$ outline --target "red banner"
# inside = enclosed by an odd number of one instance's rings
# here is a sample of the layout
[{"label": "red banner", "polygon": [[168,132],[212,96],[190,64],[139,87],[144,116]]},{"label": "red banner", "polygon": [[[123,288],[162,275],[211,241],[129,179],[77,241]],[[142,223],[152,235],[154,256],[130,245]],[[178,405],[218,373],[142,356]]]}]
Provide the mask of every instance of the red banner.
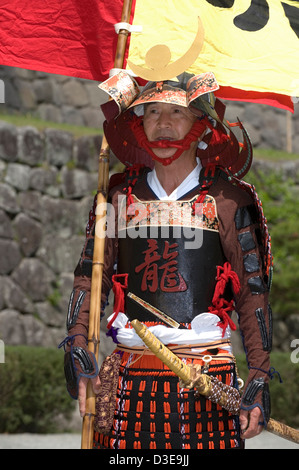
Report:
[{"label": "red banner", "polygon": [[[198,56],[201,62],[198,73],[215,70],[215,75],[221,89],[216,94],[223,99],[258,102],[293,110],[292,96],[298,96],[298,62],[297,58],[299,41],[299,1],[284,0],[286,2],[252,0],[248,9],[248,1],[206,0],[199,2],[195,0],[154,2],[150,0],[133,0],[133,5],[130,23],[134,21],[143,28],[141,34],[132,34],[130,55],[137,51],[137,58],[143,54],[136,45],[136,40],[146,47],[146,31],[153,44],[164,40],[164,36],[175,35],[174,51],[180,53],[180,35],[179,20],[185,10],[196,18],[200,15],[205,31],[205,46]],[[93,80],[101,82],[107,79],[113,66],[118,36],[114,26],[121,21],[123,4],[123,0],[53,0],[49,1],[33,0],[2,0],[0,7],[0,64],[4,65]],[[277,52],[276,47],[266,50],[265,39],[273,39],[277,37],[287,43],[283,48],[283,55],[276,57]],[[184,40],[191,26],[190,19],[182,22],[181,30]],[[270,77],[261,79],[261,73],[273,72],[275,76],[276,82]],[[246,83],[239,77],[241,69],[245,70]],[[283,58],[287,58],[292,65],[282,66]],[[244,46],[237,53],[236,46],[241,43],[243,37]],[[260,56],[265,58],[263,64],[254,62]],[[272,67],[267,62],[268,58],[272,58]],[[149,27],[152,21],[157,31]],[[256,42],[258,51],[252,47]],[[140,19],[140,11],[144,17]],[[172,18],[175,13],[178,17]],[[189,27],[186,31],[186,23]],[[228,35],[232,36],[228,41]]]},{"label": "red banner", "polygon": [[2,0],[0,7],[0,64],[45,72],[101,81],[105,80],[109,75],[109,70],[113,68],[116,45],[118,37],[113,26],[121,21],[123,0],[53,0],[49,1],[33,0]]}]

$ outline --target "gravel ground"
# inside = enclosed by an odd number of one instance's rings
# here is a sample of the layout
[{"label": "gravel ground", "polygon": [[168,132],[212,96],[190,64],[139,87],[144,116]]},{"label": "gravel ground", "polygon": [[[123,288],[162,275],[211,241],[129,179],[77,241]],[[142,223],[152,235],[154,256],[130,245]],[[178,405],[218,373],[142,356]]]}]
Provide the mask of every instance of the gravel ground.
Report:
[{"label": "gravel ground", "polygon": [[[81,434],[47,434],[43,435],[39,434],[18,434],[14,435],[10,434],[0,434],[0,449],[81,449]],[[247,441],[246,442],[246,449],[299,449],[299,445],[279,437],[264,430],[261,435]]]}]

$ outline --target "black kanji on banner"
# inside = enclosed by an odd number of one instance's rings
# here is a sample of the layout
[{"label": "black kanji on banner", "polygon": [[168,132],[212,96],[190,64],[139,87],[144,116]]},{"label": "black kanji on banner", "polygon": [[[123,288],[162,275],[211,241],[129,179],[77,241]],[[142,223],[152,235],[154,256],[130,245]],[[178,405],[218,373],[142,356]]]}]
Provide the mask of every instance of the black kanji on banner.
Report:
[{"label": "black kanji on banner", "polygon": [[[266,0],[252,0],[248,9],[243,13],[234,18],[234,25],[240,29],[251,32],[259,31],[268,23],[270,16],[270,2]],[[299,39],[299,1],[293,0],[291,5],[284,2],[281,2],[285,15],[288,19],[291,27]],[[205,0],[214,7],[225,8],[229,9],[233,7],[235,0]]]}]

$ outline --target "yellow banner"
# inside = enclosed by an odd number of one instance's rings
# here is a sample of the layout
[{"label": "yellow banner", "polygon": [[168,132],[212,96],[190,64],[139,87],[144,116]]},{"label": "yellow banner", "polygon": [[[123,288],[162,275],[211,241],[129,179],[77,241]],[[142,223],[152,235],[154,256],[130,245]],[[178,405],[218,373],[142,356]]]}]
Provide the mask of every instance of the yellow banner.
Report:
[{"label": "yellow banner", "polygon": [[[299,96],[299,1],[257,0],[136,0],[134,19],[133,25],[143,26],[141,34],[132,32],[129,53],[129,62],[148,70],[152,65],[145,53],[155,45],[162,44],[168,46],[172,57],[163,56],[163,60],[170,63],[177,61],[193,48],[198,48],[195,62],[186,70],[191,73],[213,72],[220,86],[230,87],[242,90],[281,94],[289,96]],[[194,40],[199,33],[204,35],[203,45],[199,40],[194,46]],[[202,26],[199,27],[198,17]]]}]

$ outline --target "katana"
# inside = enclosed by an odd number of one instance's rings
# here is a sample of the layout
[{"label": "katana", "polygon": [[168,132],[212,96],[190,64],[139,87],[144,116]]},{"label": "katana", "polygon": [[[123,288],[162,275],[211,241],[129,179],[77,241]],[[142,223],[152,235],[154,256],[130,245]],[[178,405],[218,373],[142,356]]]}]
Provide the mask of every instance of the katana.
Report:
[{"label": "katana", "polygon": [[[216,403],[233,414],[238,415],[240,411],[241,401],[241,396],[239,392],[236,388],[224,384],[216,378],[201,372],[199,368],[187,365],[166,346],[142,323],[136,319],[131,322],[131,324],[138,335],[151,352],[157,357],[171,370],[179,377],[182,386],[186,388],[194,388],[197,392],[213,402]],[[283,438],[299,444],[299,431],[271,418],[267,425],[267,431]]]}]

